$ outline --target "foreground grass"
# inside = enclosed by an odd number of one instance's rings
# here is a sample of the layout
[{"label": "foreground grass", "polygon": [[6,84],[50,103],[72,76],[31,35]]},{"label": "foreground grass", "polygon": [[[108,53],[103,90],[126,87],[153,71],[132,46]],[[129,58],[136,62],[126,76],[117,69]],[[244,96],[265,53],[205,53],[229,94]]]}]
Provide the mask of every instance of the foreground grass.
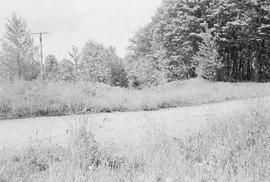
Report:
[{"label": "foreground grass", "polygon": [[170,83],[161,86],[140,90],[119,88],[111,87],[106,85],[81,82],[77,83],[51,82],[45,83],[37,82],[25,82],[21,81],[10,83],[0,84],[0,119],[33,117],[40,116],[55,116],[77,114],[82,114],[120,111],[118,112],[131,111],[138,111],[155,110],[163,108],[196,105],[238,99],[266,96],[270,96],[270,83],[235,83],[213,82],[197,79],[183,81]]},{"label": "foreground grass", "polygon": [[169,136],[162,128],[164,127],[152,126],[149,135],[139,147],[126,146],[125,148],[120,148],[112,144],[107,146],[101,146],[96,140],[92,130],[85,125],[80,127],[71,129],[69,145],[66,147],[47,145],[41,142],[35,145],[29,147],[23,152],[18,152],[3,151],[0,156],[0,181],[47,181],[66,182],[73,181],[77,182],[98,181],[106,181],[111,182],[115,181],[154,182],[171,182],[194,181],[204,182],[213,181],[270,181],[270,118],[260,106],[256,106],[245,113],[235,114],[233,118],[228,118],[222,121],[211,121],[208,126],[196,133],[189,136]]}]

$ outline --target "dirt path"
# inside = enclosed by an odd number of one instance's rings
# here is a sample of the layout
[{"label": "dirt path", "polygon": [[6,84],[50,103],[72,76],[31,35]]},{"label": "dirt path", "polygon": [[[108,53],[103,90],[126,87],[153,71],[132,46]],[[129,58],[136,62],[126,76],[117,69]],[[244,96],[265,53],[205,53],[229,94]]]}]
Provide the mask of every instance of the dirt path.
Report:
[{"label": "dirt path", "polygon": [[154,127],[152,126],[161,126],[163,130],[170,134],[194,132],[204,126],[208,122],[212,120],[208,118],[214,117],[223,118],[229,117],[235,112],[248,112],[247,106],[257,107],[258,103],[263,103],[270,113],[270,97],[226,102],[206,105],[159,110],[160,111],[140,112],[112,113],[104,114],[95,114],[84,116],[48,117],[50,118],[36,118],[16,120],[10,120],[0,121],[0,150],[4,147],[18,147],[27,144],[31,140],[35,139],[48,140],[62,144],[68,137],[68,130],[71,126],[81,122],[91,123],[94,127],[95,134],[99,141],[106,143],[107,142],[135,144],[140,142],[144,135]]}]

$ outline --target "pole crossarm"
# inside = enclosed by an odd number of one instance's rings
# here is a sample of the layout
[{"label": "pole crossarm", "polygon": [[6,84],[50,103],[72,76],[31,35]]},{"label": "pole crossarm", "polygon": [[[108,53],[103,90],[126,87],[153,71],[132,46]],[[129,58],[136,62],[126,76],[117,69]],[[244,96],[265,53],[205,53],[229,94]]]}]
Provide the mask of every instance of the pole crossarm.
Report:
[{"label": "pole crossarm", "polygon": [[31,33],[31,35],[35,35],[46,34],[50,34],[50,32],[34,32],[36,33]]}]

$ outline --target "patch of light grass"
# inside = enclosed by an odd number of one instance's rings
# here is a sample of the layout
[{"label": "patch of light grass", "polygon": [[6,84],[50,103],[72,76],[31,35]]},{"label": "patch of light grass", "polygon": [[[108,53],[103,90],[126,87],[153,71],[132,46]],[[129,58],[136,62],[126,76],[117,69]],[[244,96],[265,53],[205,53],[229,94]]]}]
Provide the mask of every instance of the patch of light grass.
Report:
[{"label": "patch of light grass", "polygon": [[263,104],[259,103],[251,108],[242,113],[235,113],[232,117],[221,120],[211,120],[208,126],[191,135],[184,135],[170,136],[162,126],[151,126],[151,130],[143,141],[138,147],[127,146],[124,150],[113,144],[109,144],[105,147],[101,145],[96,139],[93,131],[94,127],[90,127],[86,125],[80,125],[69,130],[70,136],[69,144],[65,147],[46,145],[40,143],[35,146],[31,146],[23,152],[15,152],[10,155],[1,153],[0,164],[0,181],[93,181],[136,181],[140,182],[149,181],[159,182],[198,181],[269,181],[270,177],[270,116],[262,105]]}]

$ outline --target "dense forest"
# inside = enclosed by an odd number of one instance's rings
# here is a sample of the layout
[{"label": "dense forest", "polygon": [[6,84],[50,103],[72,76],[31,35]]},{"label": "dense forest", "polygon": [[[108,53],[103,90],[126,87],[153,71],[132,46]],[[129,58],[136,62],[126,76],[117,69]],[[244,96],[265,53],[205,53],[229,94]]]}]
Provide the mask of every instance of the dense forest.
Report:
[{"label": "dense forest", "polygon": [[158,71],[165,71],[167,80],[175,80],[183,78],[192,77],[197,75],[213,79],[227,81],[265,81],[270,79],[270,61],[269,57],[270,35],[270,1],[262,0],[178,0],[165,0],[149,24],[139,30],[135,36],[131,39],[130,53],[129,58],[130,62],[145,61],[149,62]]},{"label": "dense forest", "polygon": [[247,81],[262,82],[270,80],[270,1],[266,0],[164,0],[149,23],[138,30],[130,40],[130,44],[127,55],[123,59],[118,57],[114,48],[105,46],[92,40],[88,41],[82,49],[73,46],[68,57],[59,62],[53,54],[46,57],[44,65],[44,75],[39,75],[40,64],[38,47],[34,45],[30,32],[24,19],[14,14],[8,20],[6,24],[6,31],[1,39],[0,62],[1,78],[11,80],[17,79],[32,80],[42,77],[46,80],[57,80],[74,81],[81,80],[105,83],[114,86],[129,87],[142,87],[150,85],[156,85],[167,82],[199,76],[206,79],[220,81]]}]

